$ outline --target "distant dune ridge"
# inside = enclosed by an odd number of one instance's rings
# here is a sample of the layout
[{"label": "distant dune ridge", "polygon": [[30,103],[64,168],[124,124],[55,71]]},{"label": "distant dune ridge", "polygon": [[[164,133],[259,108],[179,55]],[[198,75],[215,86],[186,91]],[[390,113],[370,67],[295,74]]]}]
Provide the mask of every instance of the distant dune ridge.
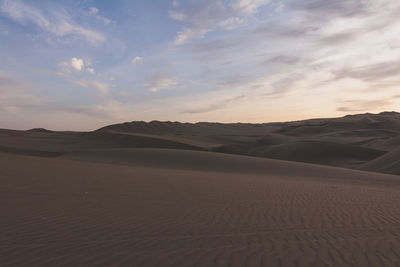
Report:
[{"label": "distant dune ridge", "polygon": [[[256,124],[235,123],[229,124],[200,122],[199,123],[161,122],[160,121],[144,122],[137,121],[111,125],[91,132],[58,132],[37,128],[25,131],[0,130],[0,151],[31,155],[58,156],[68,157],[68,154],[88,153],[92,150],[99,150],[110,149],[154,148],[196,150],[218,152],[268,158],[311,163],[381,172],[393,174],[400,174],[400,164],[397,159],[395,150],[400,147],[400,113],[394,112],[383,112],[378,114],[368,114],[349,115],[341,118],[325,119],[316,119],[292,122]],[[113,155],[118,152],[112,151]]]},{"label": "distant dune ridge", "polygon": [[400,266],[400,122],[400,113],[384,112],[379,114],[360,114],[331,119],[317,119],[293,122],[254,124],[190,123],[168,122],[131,122],[107,126],[91,132],[53,131],[37,128],[26,131],[0,129],[0,237],[0,266]]}]

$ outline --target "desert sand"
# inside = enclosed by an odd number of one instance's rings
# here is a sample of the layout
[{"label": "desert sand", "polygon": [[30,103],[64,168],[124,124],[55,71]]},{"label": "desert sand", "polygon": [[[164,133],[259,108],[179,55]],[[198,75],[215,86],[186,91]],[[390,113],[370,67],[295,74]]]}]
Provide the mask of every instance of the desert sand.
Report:
[{"label": "desert sand", "polygon": [[400,266],[400,176],[391,174],[399,174],[400,117],[398,113],[386,112],[379,114],[364,114],[334,119],[322,119],[297,122],[260,124],[228,124],[208,123],[188,124],[173,122],[135,122],[108,126],[92,132],[55,132],[42,129],[33,129],[28,131],[0,130],[0,192],[1,202],[0,237],[0,266]]}]

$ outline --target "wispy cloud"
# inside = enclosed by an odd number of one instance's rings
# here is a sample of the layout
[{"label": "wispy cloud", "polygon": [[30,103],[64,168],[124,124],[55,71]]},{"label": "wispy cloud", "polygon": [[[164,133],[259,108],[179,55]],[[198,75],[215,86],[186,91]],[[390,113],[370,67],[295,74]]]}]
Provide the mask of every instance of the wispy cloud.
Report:
[{"label": "wispy cloud", "polygon": [[65,10],[61,11],[51,10],[45,13],[45,12],[32,6],[20,1],[3,0],[0,7],[0,11],[15,21],[23,25],[28,25],[31,23],[43,31],[57,37],[71,37],[79,39],[83,39],[94,45],[105,40],[106,39],[104,35],[96,31],[84,27],[77,24]]},{"label": "wispy cloud", "polygon": [[95,72],[94,68],[87,67],[86,69],[86,73],[87,72],[91,74],[95,74]]},{"label": "wispy cloud", "polygon": [[86,13],[94,18],[98,21],[102,22],[103,24],[108,25],[112,23],[113,21],[106,17],[102,16],[98,13],[101,11],[97,8],[92,6],[93,7],[89,7],[87,12]]},{"label": "wispy cloud", "polygon": [[224,77],[218,82],[218,86],[223,87],[230,87],[230,88],[234,87],[243,86],[243,85],[247,87],[250,83],[254,83],[254,78],[250,76],[240,74],[237,74],[233,75],[229,75],[231,76]]},{"label": "wispy cloud", "polygon": [[[69,124],[75,127],[89,130],[104,124],[117,120],[127,119],[129,115],[127,108],[117,101],[106,98],[101,98],[101,102],[89,104],[60,102],[56,99],[45,95],[41,95],[39,90],[32,84],[18,78],[7,73],[0,72],[0,109],[1,127],[25,129],[36,127],[44,127],[52,129],[68,129],[64,124]],[[90,81],[77,81],[77,85],[106,92],[111,85],[106,85],[102,83]]]},{"label": "wispy cloud", "polygon": [[248,23],[247,17],[256,12],[261,7],[268,4],[270,0],[234,0],[228,6],[221,1],[210,1],[200,1],[198,5],[185,7],[177,6],[173,6],[174,9],[169,11],[170,18],[181,24],[184,27],[176,35],[174,42],[175,45],[181,45],[186,43],[193,39],[204,37],[207,33],[218,30],[232,30]]},{"label": "wispy cloud", "polygon": [[232,7],[235,11],[246,14],[247,15],[251,14],[257,11],[258,8],[269,3],[271,1],[269,0],[233,0],[231,4]]},{"label": "wispy cloud", "polygon": [[225,30],[233,30],[243,25],[247,24],[248,20],[246,18],[240,17],[230,17],[218,23],[219,28]]},{"label": "wispy cloud", "polygon": [[206,29],[199,29],[195,30],[187,28],[183,30],[178,32],[176,35],[174,42],[175,45],[180,45],[185,43],[189,41],[190,39],[194,38],[198,38],[203,36],[209,31]]},{"label": "wispy cloud", "polygon": [[142,62],[143,62],[143,58],[139,56],[137,56],[131,60],[131,64],[136,65]]},{"label": "wispy cloud", "polygon": [[12,76],[5,73],[0,72],[0,113],[4,112],[7,113],[14,114],[19,112],[27,106],[43,104],[45,97],[39,96],[33,86],[27,82],[16,78]]},{"label": "wispy cloud", "polygon": [[211,103],[205,104],[202,106],[194,107],[185,109],[180,112],[184,114],[186,113],[190,114],[205,113],[209,112],[226,108],[231,106],[247,98],[243,95],[240,96],[238,96]]},{"label": "wispy cloud", "polygon": [[0,73],[0,88],[4,90],[7,86],[12,86],[21,84],[20,82],[4,74]]},{"label": "wispy cloud", "polygon": [[392,77],[398,77],[400,74],[400,60],[395,61],[388,61],[372,64],[354,67],[347,67],[335,72],[337,78],[343,78],[348,77],[361,80],[368,81],[372,81],[383,80]]},{"label": "wispy cloud", "polygon": [[299,63],[301,60],[300,58],[295,56],[281,55],[276,55],[278,56],[273,56],[264,61],[263,64],[275,66],[278,65],[291,65]]},{"label": "wispy cloud", "polygon": [[87,88],[91,88],[96,90],[100,96],[104,97],[109,93],[110,89],[114,87],[114,85],[106,82],[104,82],[93,80],[72,80],[71,82],[79,86]]},{"label": "wispy cloud", "polygon": [[157,92],[164,89],[170,89],[176,87],[178,84],[178,79],[174,77],[169,76],[160,74],[155,74],[157,75],[153,75],[150,79],[145,85],[148,91],[153,92]]},{"label": "wispy cloud", "polygon": [[391,106],[394,100],[400,98],[400,95],[394,95],[389,97],[376,99],[361,99],[353,100],[355,99],[349,100],[339,100],[340,103],[341,101],[341,106],[337,108],[337,111],[344,112],[357,112],[376,111],[374,110],[379,111],[386,108],[386,107]]}]

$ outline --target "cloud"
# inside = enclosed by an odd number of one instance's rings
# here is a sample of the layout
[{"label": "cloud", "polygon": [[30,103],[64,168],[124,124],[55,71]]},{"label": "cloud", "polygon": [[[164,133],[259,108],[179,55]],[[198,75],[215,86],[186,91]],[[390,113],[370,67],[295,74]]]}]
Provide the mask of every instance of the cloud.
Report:
[{"label": "cloud", "polygon": [[58,63],[58,66],[62,68],[62,74],[68,74],[72,72],[72,71],[76,72],[80,72],[85,71],[91,74],[95,74],[95,72],[94,68],[88,66],[92,65],[91,64],[91,61],[82,59],[83,58],[72,57],[67,61],[63,61]]},{"label": "cloud", "polygon": [[74,57],[70,59],[69,65],[73,68],[78,71],[81,71],[82,70],[84,66],[83,59],[79,59]]},{"label": "cloud", "polygon": [[269,3],[269,1],[263,0],[235,0],[229,5],[222,1],[216,1],[207,0],[192,4],[182,7],[174,6],[174,10],[169,11],[170,18],[181,24],[184,28],[177,32],[173,43],[176,45],[181,45],[186,43],[193,39],[202,38],[208,33],[219,30],[233,30],[248,23],[248,16],[256,12],[258,8]]},{"label": "cloud", "polygon": [[99,9],[95,7],[89,7],[89,14],[92,15],[97,15],[99,11]]},{"label": "cloud", "polygon": [[247,22],[248,22],[246,18],[238,17],[231,17],[227,19],[220,22],[218,27],[224,30],[232,30],[240,26],[247,24]]},{"label": "cloud", "polygon": [[108,25],[113,22],[113,21],[103,16],[99,15],[100,10],[97,8],[92,6],[88,8],[87,14],[92,17],[106,25]]},{"label": "cloud", "polygon": [[286,4],[288,8],[296,10],[306,11],[309,16],[316,18],[321,18],[328,19],[332,17],[341,16],[353,16],[359,14],[365,13],[366,9],[366,1],[360,0],[337,0],[333,1],[319,0],[307,1],[289,0]]},{"label": "cloud", "polygon": [[[311,1],[293,0],[286,0],[277,15],[272,8],[277,1],[270,1],[268,8],[259,7],[255,9],[248,8],[240,12],[227,5],[228,1],[215,1],[211,4],[207,1],[202,1],[204,9],[215,7],[215,17],[210,14],[200,16],[201,12],[192,16],[192,12],[199,9],[183,4],[175,10],[175,21],[183,26],[176,36],[177,44],[186,44],[180,48],[175,48],[191,61],[191,69],[196,69],[202,78],[207,77],[208,81],[199,97],[213,91],[229,89],[223,97],[240,94],[246,95],[253,94],[286,106],[291,100],[295,106],[309,105],[309,110],[317,111],[336,110],[337,104],[334,99],[330,99],[333,94],[356,99],[360,92],[371,94],[377,92],[391,94],[399,89],[400,63],[400,42],[398,31],[400,24],[400,2],[383,0],[379,6],[377,1],[366,1],[340,0],[336,1],[316,0]],[[380,101],[371,101],[363,106],[359,103],[343,103],[340,108],[349,110],[354,109],[381,108],[392,103],[390,99],[379,98]],[[188,108],[184,110],[194,113],[217,109],[221,106],[218,101]],[[236,30],[230,29],[229,22],[234,22],[237,17],[246,26]],[[219,66],[220,62],[229,62],[229,66]]]},{"label": "cloud", "polygon": [[[40,90],[34,85],[9,74],[0,71],[0,118],[3,127],[24,129],[28,128],[39,127],[65,129],[65,123],[88,130],[94,127],[98,127],[100,119],[104,125],[106,119],[108,124],[110,122],[123,119],[127,119],[129,116],[128,108],[117,101],[107,98],[102,98],[97,102],[93,104],[84,103],[77,101],[70,103],[61,98],[59,102],[56,98],[46,95],[40,95]],[[97,87],[96,90],[107,90],[106,85],[94,81],[76,81],[81,86],[91,88]]]},{"label": "cloud", "polygon": [[63,106],[51,107],[56,110],[68,113],[76,113],[88,115],[88,116],[106,119],[119,119],[123,115],[127,116],[127,112],[123,105],[119,102],[115,100],[108,99],[104,99],[101,103],[81,105],[69,106]]},{"label": "cloud", "polygon": [[95,74],[95,70],[92,68],[86,68],[86,72],[87,72],[91,74]]},{"label": "cloud", "polygon": [[172,10],[173,11],[169,11],[169,14],[170,18],[171,18],[177,21],[184,21],[186,19],[186,15],[184,13],[180,12],[179,12]]},{"label": "cloud", "polygon": [[83,39],[94,45],[105,40],[105,37],[100,33],[83,27],[74,22],[68,13],[64,12],[60,12],[52,10],[50,13],[45,15],[42,11],[22,2],[18,1],[3,0],[0,7],[0,11],[15,21],[23,25],[33,24],[43,31],[51,34],[57,37],[73,37],[79,39]]},{"label": "cloud", "polygon": [[[203,0],[199,1],[181,1],[164,11],[174,25],[151,25],[175,31],[169,42],[162,42],[168,35],[158,35],[157,46],[151,45],[154,40],[130,39],[135,36],[124,36],[127,45],[133,41],[142,54],[134,54],[126,59],[127,51],[105,42],[112,52],[79,46],[62,54],[58,52],[67,46],[57,46],[55,50],[44,53],[43,47],[36,51],[45,58],[59,56],[54,62],[60,62],[60,72],[65,71],[63,79],[74,84],[60,85],[65,91],[47,91],[54,82],[54,77],[47,79],[43,73],[35,77],[30,73],[25,76],[38,80],[51,97],[68,96],[59,101],[70,107],[81,107],[78,112],[90,103],[92,112],[102,114],[102,104],[118,94],[111,81],[100,75],[100,65],[104,75],[117,76],[119,88],[129,93],[130,97],[120,97],[122,110],[134,113],[142,119],[157,116],[176,119],[222,120],[231,118],[247,120],[257,117],[263,120],[278,119],[285,113],[288,119],[296,119],[302,116],[333,115],[342,112],[367,111],[371,109],[396,108],[400,99],[392,100],[384,96],[393,95],[398,91],[400,82],[400,63],[399,14],[400,2],[385,0],[360,1],[294,0],[248,1]],[[77,9],[77,14],[66,14],[59,3],[40,5],[33,1],[17,2],[37,8],[25,18],[16,16],[15,21],[46,33],[38,37],[64,39],[50,32],[56,27],[47,23],[59,24],[67,16],[67,21],[90,31],[90,22],[96,22],[96,29],[107,28],[95,17],[103,14],[101,8],[91,7],[95,2],[85,2],[86,8]],[[64,92],[72,86],[78,87],[74,91],[88,92],[102,96],[88,99],[71,96]],[[22,99],[23,93],[8,93],[8,103],[16,103],[13,99]],[[67,34],[62,37],[78,39],[88,42],[85,36],[74,34]],[[11,81],[4,78],[0,82],[16,90],[17,86]],[[38,65],[29,58],[19,60],[29,67]],[[99,67],[90,65],[86,55],[94,57]],[[4,66],[16,59],[5,53]],[[183,83],[191,90],[170,90],[181,87]],[[145,92],[132,88],[132,84],[139,84]],[[351,100],[337,102],[333,96]],[[277,2],[281,3],[280,14],[276,13]],[[121,31],[109,31],[113,36],[120,35]],[[15,110],[15,106],[8,104],[8,111]],[[168,65],[169,61],[174,63],[173,71]],[[29,95],[21,103],[28,104]],[[132,16],[132,22],[142,23]],[[123,64],[124,58],[129,61],[128,65]],[[131,76],[133,67],[137,75]],[[17,36],[10,28],[10,35]],[[50,11],[49,6],[59,8]],[[146,90],[160,94],[149,94]],[[142,62],[141,66],[131,67]],[[4,85],[1,90],[8,90]],[[176,46],[171,46],[172,40]]]},{"label": "cloud", "polygon": [[0,114],[3,112],[10,114],[15,114],[19,112],[27,107],[34,105],[41,105],[45,101],[45,97],[42,97],[37,94],[38,93],[34,86],[22,80],[16,78],[6,73],[0,72]]},{"label": "cloud", "polygon": [[236,97],[225,99],[224,100],[212,103],[197,107],[188,108],[181,111],[181,113],[186,114],[193,114],[204,113],[222,109],[229,107],[237,103],[238,102],[246,99],[246,95],[241,95]]},{"label": "cloud", "polygon": [[299,58],[294,56],[282,55],[278,55],[267,59],[268,60],[265,60],[263,64],[270,65],[291,65],[299,63],[302,60]]},{"label": "cloud", "polygon": [[176,78],[158,74],[151,77],[150,81],[144,85],[146,86],[148,91],[153,92],[157,92],[163,89],[169,89],[177,86],[178,85],[178,81]]},{"label": "cloud", "polygon": [[344,68],[338,71],[334,72],[336,74],[336,78],[343,78],[347,77],[367,81],[377,81],[393,77],[398,77],[400,74],[400,60],[396,60],[396,61],[376,63],[362,66]]},{"label": "cloud", "polygon": [[280,78],[271,82],[270,85],[274,90],[270,93],[268,94],[281,94],[285,92],[289,91],[295,88],[295,85],[305,77],[302,74],[294,73],[289,74],[291,75],[287,75]]},{"label": "cloud", "polygon": [[174,44],[176,45],[180,45],[186,43],[191,39],[194,38],[198,38],[204,36],[205,33],[207,33],[207,30],[199,30],[195,31],[191,29],[184,29],[183,31],[179,31],[176,36],[175,39]]},{"label": "cloud", "polygon": [[143,58],[139,56],[136,56],[136,57],[132,59],[131,64],[135,65],[140,63],[143,62]]},{"label": "cloud", "polygon": [[345,112],[363,112],[377,110],[384,110],[391,106],[393,104],[393,100],[400,98],[400,95],[394,95],[386,98],[373,99],[369,99],[365,100],[366,99],[359,100],[361,99],[353,100],[340,100],[338,101],[342,103],[342,106],[338,107],[336,111]]},{"label": "cloud", "polygon": [[114,85],[108,83],[92,80],[73,80],[75,81],[71,81],[75,84],[82,87],[95,89],[98,93],[99,95],[103,97],[107,95],[112,87],[114,87]]},{"label": "cloud", "polygon": [[212,40],[202,41],[186,45],[185,49],[191,52],[193,52],[197,54],[200,53],[211,54],[214,59],[217,55],[221,55],[224,52],[230,51],[229,49],[237,48],[242,44],[231,40],[221,39],[217,39],[219,40]]},{"label": "cloud", "polygon": [[0,73],[0,89],[5,89],[9,86],[22,85],[22,83],[12,78],[11,77],[4,74]]},{"label": "cloud", "polygon": [[238,74],[234,75],[232,75],[222,78],[218,83],[218,85],[221,87],[233,87],[244,86],[248,86],[249,84],[254,82],[254,78],[250,76]]},{"label": "cloud", "polygon": [[237,11],[241,13],[243,13],[247,15],[255,13],[260,6],[266,5],[271,1],[269,0],[233,0],[231,4],[232,8]]}]

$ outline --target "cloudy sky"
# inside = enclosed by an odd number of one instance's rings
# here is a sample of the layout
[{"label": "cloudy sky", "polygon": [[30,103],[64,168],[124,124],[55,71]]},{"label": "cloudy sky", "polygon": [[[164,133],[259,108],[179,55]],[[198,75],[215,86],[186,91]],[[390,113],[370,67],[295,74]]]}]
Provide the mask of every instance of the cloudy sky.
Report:
[{"label": "cloudy sky", "polygon": [[91,130],[107,124],[135,120],[209,121],[232,122],[262,122],[296,120],[308,118],[342,116],[348,114],[400,109],[400,1],[384,0],[209,0],[98,1],[92,0],[40,1],[0,0],[0,128],[26,129],[36,127],[59,129]]}]

